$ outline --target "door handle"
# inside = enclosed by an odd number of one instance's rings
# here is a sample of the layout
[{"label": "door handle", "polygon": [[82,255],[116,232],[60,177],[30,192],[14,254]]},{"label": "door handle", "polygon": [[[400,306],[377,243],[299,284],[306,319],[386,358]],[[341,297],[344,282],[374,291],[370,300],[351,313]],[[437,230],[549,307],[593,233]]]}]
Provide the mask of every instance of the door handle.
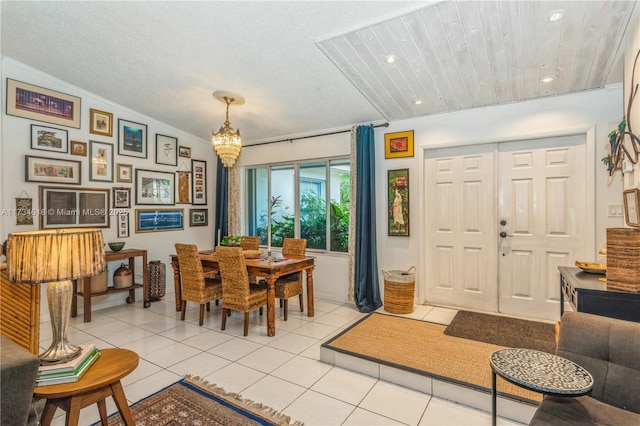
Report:
[{"label": "door handle", "polygon": [[499,236],[502,238],[510,237],[514,236],[512,234],[508,234],[504,231],[503,231],[501,232],[500,232]]}]

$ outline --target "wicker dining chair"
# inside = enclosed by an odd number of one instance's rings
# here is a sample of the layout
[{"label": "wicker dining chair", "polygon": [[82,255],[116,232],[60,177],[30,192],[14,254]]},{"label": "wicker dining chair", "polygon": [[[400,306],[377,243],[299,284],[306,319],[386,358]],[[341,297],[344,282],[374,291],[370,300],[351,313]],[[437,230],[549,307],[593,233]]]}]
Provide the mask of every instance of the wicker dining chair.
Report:
[{"label": "wicker dining chair", "polygon": [[[259,250],[260,236],[241,236],[241,240],[240,245],[242,249],[246,251],[248,250],[255,251]],[[254,286],[263,287],[260,283],[259,277],[253,276],[249,276],[250,285]]]},{"label": "wicker dining chair", "polygon": [[203,325],[204,317],[204,308],[206,303],[207,311],[210,311],[210,302],[219,300],[223,295],[221,282],[215,271],[204,271],[202,265],[197,246],[192,244],[184,244],[176,243],[175,245],[181,277],[181,297],[182,301],[181,308],[181,320],[184,321],[185,317],[187,301],[200,304],[199,321],[199,325]]},{"label": "wicker dining chair", "polygon": [[[295,273],[286,275],[278,278],[275,283],[275,297],[280,299],[280,303],[284,310],[284,320],[288,320],[288,299],[297,295],[299,296],[300,312],[304,311],[303,293],[302,276],[302,272]],[[282,250],[283,257],[292,256],[304,256],[306,252],[307,239],[284,238]]]},{"label": "wicker dining chair", "polygon": [[240,245],[243,250],[258,250],[259,248],[260,240],[260,236],[241,236],[241,241]]},{"label": "wicker dining chair", "polygon": [[216,249],[222,282],[222,315],[221,330],[225,330],[227,317],[231,310],[244,312],[244,336],[248,336],[248,330],[249,312],[259,309],[261,315],[264,306],[267,304],[267,289],[250,286],[249,279],[242,248],[240,247],[228,247],[218,246]]}]

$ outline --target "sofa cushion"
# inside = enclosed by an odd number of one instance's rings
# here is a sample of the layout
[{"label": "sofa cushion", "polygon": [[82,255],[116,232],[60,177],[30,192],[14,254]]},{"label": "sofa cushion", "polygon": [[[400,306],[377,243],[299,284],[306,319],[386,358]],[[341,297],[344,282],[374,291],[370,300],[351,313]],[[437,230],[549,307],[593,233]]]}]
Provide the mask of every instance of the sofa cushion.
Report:
[{"label": "sofa cushion", "polygon": [[545,396],[535,413],[529,425],[541,426],[546,425],[552,426],[575,425],[640,425],[640,414],[618,408],[602,402],[588,396],[574,397],[555,397]]},{"label": "sofa cushion", "polygon": [[2,425],[26,425],[28,418],[39,366],[40,359],[4,335],[0,335],[0,413]]}]

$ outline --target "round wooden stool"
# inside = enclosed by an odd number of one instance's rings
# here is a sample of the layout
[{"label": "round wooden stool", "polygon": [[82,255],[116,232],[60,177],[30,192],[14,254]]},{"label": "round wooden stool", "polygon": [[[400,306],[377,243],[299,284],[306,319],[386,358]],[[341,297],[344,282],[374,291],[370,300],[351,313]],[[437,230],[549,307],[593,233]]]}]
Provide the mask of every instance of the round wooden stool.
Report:
[{"label": "round wooden stool", "polygon": [[42,426],[50,425],[58,406],[66,412],[66,424],[72,426],[78,426],[80,410],[92,404],[97,403],[100,416],[103,425],[108,425],[105,398],[109,396],[113,397],[116,405],[126,425],[134,426],[134,422],[121,384],[119,380],[132,372],[138,366],[139,358],[135,352],[129,350],[116,348],[100,349],[100,356],[79,381],[76,382],[36,387],[33,396],[47,399],[42,418]]}]

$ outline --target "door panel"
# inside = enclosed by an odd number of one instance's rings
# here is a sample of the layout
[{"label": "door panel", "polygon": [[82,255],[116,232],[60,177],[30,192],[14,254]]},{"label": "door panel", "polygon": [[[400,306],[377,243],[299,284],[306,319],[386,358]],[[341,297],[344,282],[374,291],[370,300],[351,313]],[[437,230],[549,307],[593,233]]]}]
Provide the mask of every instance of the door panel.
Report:
[{"label": "door panel", "polygon": [[427,152],[426,169],[426,218],[427,223],[426,274],[427,298],[429,302],[459,305],[477,309],[496,310],[496,288],[497,260],[495,254],[497,250],[496,226],[494,220],[496,213],[496,198],[494,188],[494,170],[495,146],[482,146],[459,148],[452,150],[435,150]]},{"label": "door panel", "polygon": [[586,239],[583,230],[586,223],[586,175],[585,140],[584,135],[535,141],[512,142],[500,144],[498,155],[499,216],[508,223],[500,229],[508,235],[500,240],[499,273],[499,306],[501,312],[547,319],[557,319],[559,313],[558,266],[569,264],[586,253]]}]

